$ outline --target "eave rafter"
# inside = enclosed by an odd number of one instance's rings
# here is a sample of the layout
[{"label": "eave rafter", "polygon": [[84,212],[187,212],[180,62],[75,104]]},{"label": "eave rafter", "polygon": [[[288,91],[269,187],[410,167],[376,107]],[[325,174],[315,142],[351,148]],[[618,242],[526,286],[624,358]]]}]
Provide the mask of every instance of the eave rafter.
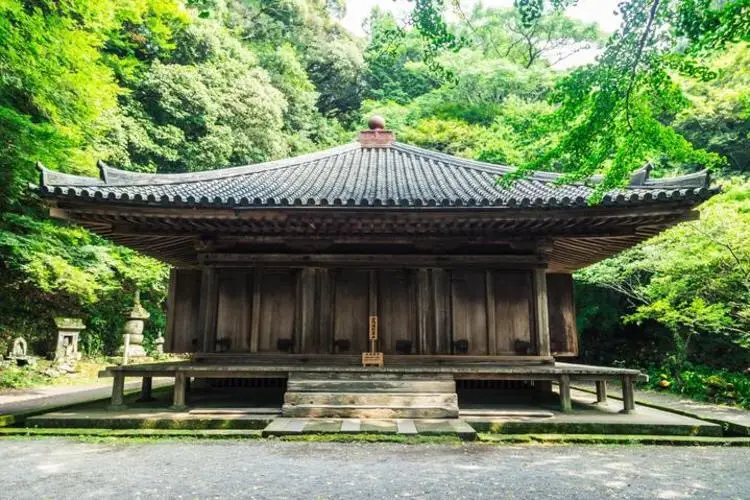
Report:
[{"label": "eave rafter", "polygon": [[684,204],[654,207],[610,208],[589,207],[553,210],[341,210],[253,210],[127,207],[106,207],[77,203],[62,203],[52,209],[53,215],[72,220],[111,240],[172,264],[183,266],[198,264],[200,252],[211,250],[230,252],[238,248],[253,251],[273,246],[292,252],[326,251],[335,248],[345,252],[362,245],[389,247],[400,246],[415,252],[473,252],[524,251],[547,254],[551,270],[571,271],[593,263],[639,242],[680,221],[694,219],[697,214]]}]

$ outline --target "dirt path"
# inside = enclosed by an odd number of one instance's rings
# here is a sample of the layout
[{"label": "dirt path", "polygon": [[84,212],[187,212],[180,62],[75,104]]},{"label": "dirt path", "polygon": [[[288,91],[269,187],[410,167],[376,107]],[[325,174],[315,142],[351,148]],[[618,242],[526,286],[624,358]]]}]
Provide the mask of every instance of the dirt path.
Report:
[{"label": "dirt path", "polygon": [[750,491],[750,448],[696,448],[648,446],[493,446],[484,444],[436,445],[297,443],[268,440],[258,441],[115,443],[90,443],[61,439],[29,440],[0,440],[0,481],[3,485],[0,498],[222,498],[231,497],[254,498],[494,498],[511,499],[578,498],[582,499],[615,498],[747,498]]}]

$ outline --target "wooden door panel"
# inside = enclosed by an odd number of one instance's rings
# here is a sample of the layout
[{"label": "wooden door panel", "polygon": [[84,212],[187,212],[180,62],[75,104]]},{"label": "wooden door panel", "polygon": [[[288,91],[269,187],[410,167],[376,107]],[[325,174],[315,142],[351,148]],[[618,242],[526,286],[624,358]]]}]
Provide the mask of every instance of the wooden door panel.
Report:
[{"label": "wooden door panel", "polygon": [[202,345],[201,333],[199,327],[199,320],[201,285],[201,279],[202,275],[200,270],[186,269],[173,269],[170,276],[170,294],[168,308],[168,319],[166,340],[167,352],[176,353],[196,352]]},{"label": "wooden door panel", "polygon": [[486,286],[486,277],[484,271],[465,270],[455,270],[451,272],[453,341],[468,340],[468,355],[488,355],[487,303]]},{"label": "wooden door panel", "polygon": [[216,334],[216,351],[221,352],[225,351],[242,352],[250,350],[250,315],[252,298],[250,293],[252,289],[250,272],[242,270],[222,270],[219,275],[218,294],[218,304]]},{"label": "wooden door panel", "polygon": [[412,342],[412,354],[418,348],[417,323],[417,313],[415,301],[414,276],[415,271],[409,270],[383,270],[377,272],[378,280],[378,309],[377,313],[379,318],[379,349],[386,354],[396,354],[396,342],[401,340]]},{"label": "wooden door panel", "polygon": [[493,271],[493,296],[494,294],[496,348],[498,354],[522,354],[523,346],[528,344],[529,354],[534,354],[534,349],[532,331],[533,327],[532,276],[530,272]]},{"label": "wooden door panel", "polygon": [[368,350],[369,285],[370,277],[370,272],[366,270],[346,269],[332,271],[334,292],[333,309],[334,314],[333,323],[334,341],[341,340],[349,341],[349,354],[358,354]]},{"label": "wooden door panel", "polygon": [[570,274],[547,274],[548,305],[550,329],[550,345],[553,356],[578,356],[578,343],[575,307],[573,279]]},{"label": "wooden door panel", "polygon": [[258,345],[258,352],[274,352],[278,351],[277,343],[279,339],[288,339],[294,341],[294,335],[296,308],[297,284],[297,270],[265,270],[261,273],[260,294],[259,314]]}]

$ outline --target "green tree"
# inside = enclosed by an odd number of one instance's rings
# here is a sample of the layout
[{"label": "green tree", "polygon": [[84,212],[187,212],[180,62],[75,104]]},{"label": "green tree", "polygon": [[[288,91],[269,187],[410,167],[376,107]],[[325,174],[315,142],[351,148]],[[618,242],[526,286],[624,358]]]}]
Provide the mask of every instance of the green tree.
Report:
[{"label": "green tree", "polygon": [[371,99],[390,101],[405,104],[417,97],[426,93],[440,85],[441,80],[429,70],[424,61],[425,56],[422,38],[416,32],[403,30],[397,23],[393,15],[375,7],[367,20],[367,28],[369,32],[369,42],[364,54],[366,66],[365,76],[367,97]]},{"label": "green tree", "polygon": [[720,155],[728,161],[720,170],[730,173],[750,174],[750,49],[747,44],[738,44],[709,62],[709,67],[718,77],[707,81],[684,78],[677,81],[683,86],[690,105],[676,117],[673,126],[694,145]]},{"label": "green tree", "polygon": [[[600,195],[626,181],[631,171],[641,167],[647,161],[665,156],[680,164],[694,166],[714,166],[722,163],[719,156],[697,148],[664,121],[683,110],[688,103],[673,77],[674,72],[705,80],[715,76],[704,64],[705,57],[730,45],[750,38],[750,0],[730,0],[719,2],[708,0],[630,0],[620,4],[621,27],[607,42],[596,64],[576,69],[560,82],[550,99],[559,108],[547,121],[548,130],[562,134],[558,144],[533,161],[526,164],[513,176],[505,176],[503,182],[510,182],[534,169],[560,169],[568,173],[564,180],[583,180],[598,171],[604,172],[604,181],[596,186]],[[456,49],[455,36],[446,36],[446,25],[442,18],[444,0],[416,0],[412,16],[413,24],[432,46]],[[573,0],[515,0],[522,26],[528,29],[543,18],[550,8],[559,11],[577,2]]]},{"label": "green tree", "polygon": [[583,50],[596,48],[605,38],[595,23],[586,23],[566,17],[560,10],[553,10],[544,13],[532,22],[525,21],[519,9],[497,9],[483,8],[480,3],[468,14],[462,9],[460,1],[455,0],[452,5],[460,20],[457,29],[460,36],[471,41],[471,45],[480,48],[485,55],[496,59],[507,60],[528,68],[535,64],[555,65]]},{"label": "green tree", "polygon": [[724,193],[711,199],[700,207],[700,220],[679,225],[637,247],[579,272],[577,278],[587,284],[613,290],[627,299],[633,309],[623,317],[626,322],[653,321],[666,327],[673,335],[674,353],[671,364],[678,373],[689,357],[691,344],[697,336],[720,336],[746,354],[750,348],[750,248],[747,244],[750,239],[750,183],[736,181],[727,185]]}]

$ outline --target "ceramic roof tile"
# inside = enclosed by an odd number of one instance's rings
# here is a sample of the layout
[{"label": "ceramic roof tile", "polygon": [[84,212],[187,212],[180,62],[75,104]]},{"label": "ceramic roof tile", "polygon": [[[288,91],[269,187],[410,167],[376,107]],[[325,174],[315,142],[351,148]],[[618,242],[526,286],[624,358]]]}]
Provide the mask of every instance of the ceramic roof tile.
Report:
[{"label": "ceramic roof tile", "polygon": [[[463,159],[404,144],[394,142],[386,147],[366,147],[355,143],[299,157],[247,166],[184,174],[146,174],[118,170],[100,163],[101,179],[68,175],[42,168],[41,191],[43,195],[65,198],[162,205],[275,206],[284,205],[325,206],[331,205],[358,206],[485,206],[508,207],[526,206],[549,207],[584,205],[593,193],[594,188],[581,184],[558,184],[559,174],[539,172],[506,188],[496,184],[498,176],[512,172],[514,168]],[[607,194],[604,204],[628,204],[664,200],[703,199],[710,196],[708,173],[704,172],[668,179],[648,179],[648,169],[634,173],[630,185]]]}]

